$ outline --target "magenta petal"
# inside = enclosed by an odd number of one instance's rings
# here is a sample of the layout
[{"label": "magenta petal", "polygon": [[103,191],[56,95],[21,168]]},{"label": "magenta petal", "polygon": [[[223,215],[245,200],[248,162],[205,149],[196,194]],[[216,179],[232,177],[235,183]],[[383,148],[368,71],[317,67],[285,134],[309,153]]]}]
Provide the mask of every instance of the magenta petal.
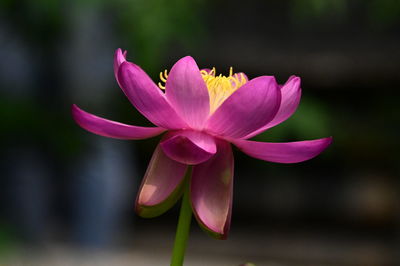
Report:
[{"label": "magenta petal", "polygon": [[138,66],[129,62],[123,62],[119,68],[118,77],[119,82],[122,89],[130,101],[137,109],[140,112],[153,123],[158,126],[169,129],[179,129],[187,126],[185,122],[179,117],[174,109],[169,104],[164,94],[143,70]]},{"label": "magenta petal", "polygon": [[234,163],[233,156],[230,144],[227,142],[218,140],[218,150],[214,157],[203,163],[193,167],[191,186],[191,199],[193,211],[198,222],[208,231],[214,236],[221,239],[226,239],[230,227],[232,203]]},{"label": "magenta petal", "polygon": [[160,134],[166,130],[162,128],[156,127],[142,127],[129,125],[105,119],[86,112],[82,110],[78,107],[76,105],[72,105],[72,115],[75,121],[83,128],[91,132],[102,136],[120,139],[144,139],[152,137]]},{"label": "magenta petal", "polygon": [[172,159],[185,164],[191,165],[195,165],[203,162],[207,160],[213,156],[216,152],[216,148],[215,139],[211,136],[207,134],[197,131],[187,130],[181,130],[183,131],[169,132],[161,142],[161,146],[167,156],[168,156]]},{"label": "magenta petal", "polygon": [[186,56],[178,61],[172,68],[168,76],[166,83],[166,97],[177,112],[186,122],[191,127],[195,129],[201,129],[203,126],[205,121],[209,114],[210,108],[208,89],[200,73],[200,71],[194,59],[190,56]]},{"label": "magenta petal", "polygon": [[243,140],[238,139],[230,141],[235,145],[241,150],[245,153],[252,157],[263,160],[272,162],[283,163],[295,163],[305,161],[310,159],[318,155],[330,145],[332,141],[332,137],[327,137],[329,138],[325,138],[307,141],[302,141],[283,143],[272,143]]},{"label": "magenta petal", "polygon": [[143,217],[154,217],[160,215],[174,205],[181,194],[181,187],[187,167],[188,166],[172,160],[166,156],[159,145],[158,145],[152,156],[144,177],[136,199],[136,210],[139,215]]},{"label": "magenta petal", "polygon": [[206,127],[209,131],[219,135],[235,138],[241,138],[261,127],[273,119],[278,110],[281,99],[281,94],[274,77],[270,76],[261,76],[250,81],[241,87],[222,103],[222,104],[209,119]]},{"label": "magenta petal", "polygon": [[126,57],[127,51],[121,52],[123,51],[119,48],[118,48],[115,53],[114,58],[114,71],[115,77],[119,85],[118,76],[118,71],[121,64],[126,61]]},{"label": "magenta petal", "polygon": [[265,131],[266,130],[279,124],[289,118],[296,110],[299,104],[301,96],[300,78],[295,76],[291,76],[285,84],[281,87],[281,91],[282,97],[280,107],[277,113],[273,119],[268,123],[259,129],[251,133],[245,137],[245,139],[250,138]]}]

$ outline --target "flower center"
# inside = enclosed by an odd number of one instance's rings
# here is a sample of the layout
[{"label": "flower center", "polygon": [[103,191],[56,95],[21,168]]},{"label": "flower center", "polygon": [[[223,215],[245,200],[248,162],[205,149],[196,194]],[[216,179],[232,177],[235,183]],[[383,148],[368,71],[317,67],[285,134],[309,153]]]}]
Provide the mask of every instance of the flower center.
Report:
[{"label": "flower center", "polygon": [[[243,73],[237,74],[232,73],[234,68],[230,67],[229,76],[224,76],[221,74],[216,77],[216,70],[214,67],[210,70],[201,70],[200,72],[209,92],[210,106],[210,112],[213,113],[230,95],[247,82],[247,80]],[[163,72],[160,72],[160,79],[164,84],[168,77],[167,69]],[[160,81],[158,85],[161,89],[165,90],[165,85],[164,87]]]}]

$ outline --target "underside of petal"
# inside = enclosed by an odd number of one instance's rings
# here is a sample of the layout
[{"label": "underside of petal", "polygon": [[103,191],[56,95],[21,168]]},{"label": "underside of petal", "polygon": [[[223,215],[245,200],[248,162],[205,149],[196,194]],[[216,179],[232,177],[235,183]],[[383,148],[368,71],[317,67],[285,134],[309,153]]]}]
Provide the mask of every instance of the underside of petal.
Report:
[{"label": "underside of petal", "polygon": [[180,130],[182,131],[168,132],[161,142],[161,146],[167,156],[174,160],[184,164],[191,165],[195,165],[203,162],[207,160],[213,156],[216,152],[216,148],[215,139],[211,136],[207,134],[197,131],[187,130]]},{"label": "underside of petal", "polygon": [[301,96],[300,78],[295,76],[291,76],[285,84],[280,88],[282,97],[280,106],[278,111],[274,118],[264,126],[257,130],[244,137],[245,140],[259,134],[283,122],[291,116],[296,110],[299,104]]},{"label": "underside of petal", "polygon": [[313,158],[318,155],[329,146],[332,142],[332,137],[313,140],[292,142],[282,143],[276,143],[260,142],[244,140],[236,139],[238,140],[230,140],[235,145],[242,151],[252,157],[263,160],[272,162],[283,163],[296,163],[305,161]]},{"label": "underside of petal", "polygon": [[281,94],[274,77],[268,76],[262,76],[252,80],[243,85],[224,101],[221,106],[217,109],[209,119],[206,126],[207,130],[216,134],[223,136],[235,138],[242,138],[271,121],[277,112],[281,101]]},{"label": "underside of petal", "polygon": [[99,135],[112,138],[121,139],[127,139],[131,140],[140,139],[144,139],[152,137],[160,134],[167,130],[162,128],[156,127],[144,127],[129,125],[117,122],[102,118],[86,112],[81,109],[75,105],[72,105],[72,115],[74,119],[80,126],[88,131],[93,133]]},{"label": "underside of petal", "polygon": [[233,156],[230,144],[222,140],[218,140],[218,150],[216,155],[204,163],[194,166],[193,169],[191,184],[191,199],[193,211],[198,222],[204,229],[214,237],[221,239],[226,239],[230,227],[232,204],[234,163]]},{"label": "underside of petal", "polygon": [[118,78],[121,88],[131,102],[137,109],[140,112],[153,123],[158,126],[169,129],[178,129],[187,127],[187,125],[177,114],[175,110],[171,107],[164,94],[160,89],[140,67],[130,62],[123,62],[119,68],[118,74]]},{"label": "underside of petal", "polygon": [[173,160],[166,156],[159,145],[158,145],[149,164],[142,182],[136,201],[136,211],[140,216],[148,218],[160,215],[173,206],[182,194],[182,186],[187,166]]}]

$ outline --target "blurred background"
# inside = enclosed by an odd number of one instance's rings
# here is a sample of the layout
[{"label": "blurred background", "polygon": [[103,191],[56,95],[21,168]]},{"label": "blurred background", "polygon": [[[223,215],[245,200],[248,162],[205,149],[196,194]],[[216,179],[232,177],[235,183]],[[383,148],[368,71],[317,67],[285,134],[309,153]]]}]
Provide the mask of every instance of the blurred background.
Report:
[{"label": "blurred background", "polygon": [[259,266],[358,265],[367,266],[400,265],[399,169],[400,63],[400,0],[293,0],[283,1],[117,0],[57,1],[47,0],[27,1],[0,0],[0,208],[0,265],[168,265],[178,214],[176,207],[160,217],[152,219],[138,218],[133,209],[137,189],[159,138],[141,141],[123,141],[104,138],[84,131],[73,122],[70,113],[70,104],[75,103],[89,112],[117,121],[138,125],[150,125],[130,104],[114,80],[113,55],[116,48],[128,49],[128,59],[140,65],[158,83],[158,72],[170,68],[180,57],[192,55],[201,68],[215,66],[219,72],[227,74],[230,66],[252,78],[263,74],[274,75],[281,84],[292,74],[302,77],[303,96],[298,110],[288,121],[254,138],[263,141],[291,141],[334,136],[334,143],[320,156],[305,163],[286,165],[255,160],[235,150],[235,186],[232,224],[229,240],[217,241],[204,234],[193,220],[185,265],[238,265],[249,260]]}]

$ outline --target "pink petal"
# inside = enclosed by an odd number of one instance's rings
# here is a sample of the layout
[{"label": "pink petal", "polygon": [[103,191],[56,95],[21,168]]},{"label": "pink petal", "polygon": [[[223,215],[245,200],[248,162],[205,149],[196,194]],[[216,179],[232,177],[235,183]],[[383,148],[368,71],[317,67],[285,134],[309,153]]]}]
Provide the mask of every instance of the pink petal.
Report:
[{"label": "pink petal", "polygon": [[163,213],[175,204],[182,192],[181,187],[187,167],[187,166],[173,160],[166,156],[159,145],[154,152],[143,179],[136,201],[136,210],[139,215],[143,217],[154,217]]},{"label": "pink petal", "polygon": [[74,119],[80,126],[88,131],[102,136],[114,138],[119,139],[144,139],[152,137],[160,134],[166,130],[162,128],[156,127],[142,127],[124,124],[102,118],[86,112],[82,110],[78,107],[76,105],[72,105],[72,115]]},{"label": "pink petal", "polygon": [[299,104],[301,96],[300,78],[295,76],[291,76],[285,84],[281,88],[282,99],[280,107],[274,119],[259,129],[251,133],[243,138],[247,139],[252,137],[263,132],[268,129],[277,125],[289,118],[296,110]]},{"label": "pink petal", "polygon": [[218,142],[218,151],[216,155],[209,160],[193,167],[191,186],[191,199],[193,211],[197,220],[202,226],[214,236],[218,238],[226,239],[230,226],[232,203],[234,162],[230,143],[220,140]]},{"label": "pink petal", "polygon": [[207,124],[206,129],[213,133],[224,136],[235,138],[241,138],[254,131],[272,120],[278,110],[281,98],[281,94],[274,77],[270,76],[261,76],[250,81],[241,87],[222,103],[222,104],[209,119]]},{"label": "pink petal", "polygon": [[118,71],[121,64],[126,61],[126,57],[127,51],[121,52],[123,51],[119,48],[118,48],[115,53],[114,58],[114,71],[115,77],[119,85],[118,76]]},{"label": "pink petal", "polygon": [[158,126],[169,129],[179,129],[187,126],[170,105],[167,100],[164,94],[143,70],[138,66],[129,62],[123,62],[119,68],[118,77],[119,82],[122,89],[130,101],[137,109],[140,112],[153,123]]},{"label": "pink petal", "polygon": [[167,133],[164,138],[161,142],[161,146],[167,156],[168,156],[172,159],[185,164],[191,165],[195,165],[203,162],[207,160],[213,156],[216,152],[216,146],[215,141],[213,137],[207,134],[198,131],[186,130],[181,131],[169,132]]},{"label": "pink petal", "polygon": [[209,114],[209,109],[210,107],[208,90],[195,61],[192,57],[186,56],[178,61],[172,68],[168,76],[166,83],[166,96],[179,115],[184,119],[189,126],[195,129],[201,129],[203,126],[205,121]]},{"label": "pink petal", "polygon": [[272,143],[243,140],[238,139],[230,141],[235,145],[241,150],[245,153],[252,157],[263,160],[272,162],[283,163],[295,163],[305,161],[310,159],[318,155],[330,145],[332,141],[332,137],[327,137],[329,138],[325,138],[307,141],[302,141],[283,143]]}]

